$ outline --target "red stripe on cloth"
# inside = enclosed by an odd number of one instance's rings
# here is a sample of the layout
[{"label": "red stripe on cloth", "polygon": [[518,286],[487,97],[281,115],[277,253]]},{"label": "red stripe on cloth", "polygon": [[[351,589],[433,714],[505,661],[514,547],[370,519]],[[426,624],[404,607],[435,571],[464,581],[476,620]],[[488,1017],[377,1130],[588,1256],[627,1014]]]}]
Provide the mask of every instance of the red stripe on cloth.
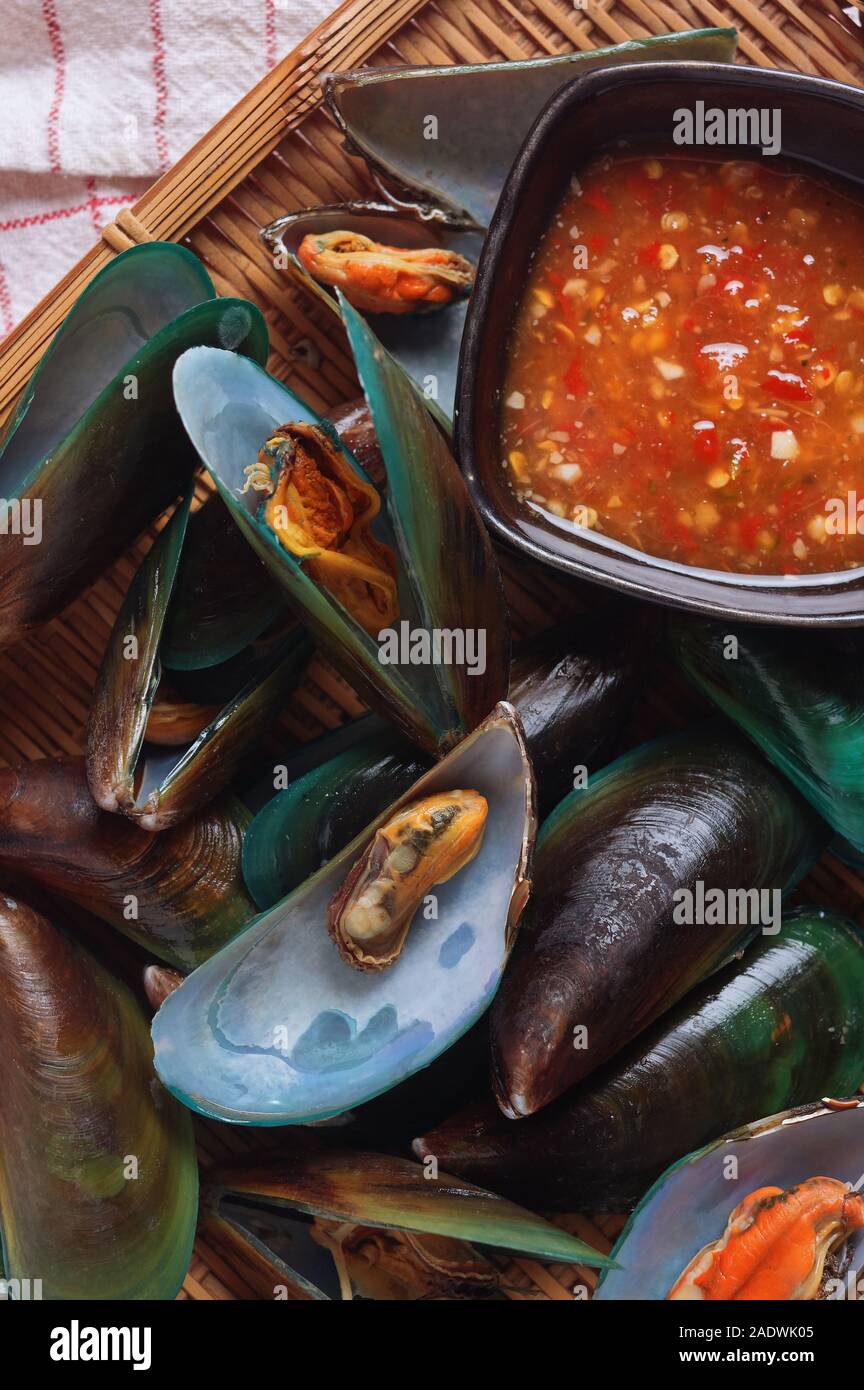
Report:
[{"label": "red stripe on cloth", "polygon": [[50,167],[52,172],[61,172],[61,165],[59,147],[59,118],[65,90],[65,54],[55,0],[42,0],[42,12],[46,25],[55,66],[54,94],[48,117],[47,139]]},{"label": "red stripe on cloth", "polygon": [[4,268],[0,261],[0,314],[4,334],[11,332],[14,325],[11,297],[9,291]]},{"label": "red stripe on cloth", "polygon": [[101,234],[102,224],[99,214],[100,208],[96,180],[92,176],[87,178],[86,183],[86,188],[89,195],[87,206],[90,210],[91,222],[98,238]]},{"label": "red stripe on cloth", "polygon": [[74,206],[61,208],[0,222],[0,232],[12,231],[45,225],[53,221],[70,218],[91,209],[94,203],[99,207],[119,205],[137,201],[137,194],[100,196]]},{"label": "red stripe on cloth", "polygon": [[164,34],[162,29],[160,0],[149,0],[149,11],[153,48],[152,67],[156,98],[153,123],[155,144],[160,167],[163,172],[169,167],[170,162],[165,127],[168,99],[168,88],[165,67],[165,57]]},{"label": "red stripe on cloth", "polygon": [[265,0],[265,31],[266,61],[268,70],[275,66],[277,58],[276,4],[276,0]]}]

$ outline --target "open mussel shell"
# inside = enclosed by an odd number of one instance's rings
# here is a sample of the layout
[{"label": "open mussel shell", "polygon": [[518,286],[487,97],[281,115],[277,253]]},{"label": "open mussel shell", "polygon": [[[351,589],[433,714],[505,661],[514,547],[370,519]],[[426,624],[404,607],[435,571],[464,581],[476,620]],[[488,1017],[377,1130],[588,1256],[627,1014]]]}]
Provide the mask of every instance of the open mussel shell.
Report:
[{"label": "open mussel shell", "polygon": [[515,1124],[502,1116],[490,1098],[474,1104],[414,1142],[418,1157],[436,1156],[441,1166],[520,1201],[550,1209],[620,1211],[635,1203],[669,1164],[757,1115],[807,1103],[818,1096],[850,1094],[864,1077],[864,936],[850,921],[836,914],[801,908],[785,916],[780,935],[759,937],[738,961],[703,982],[603,1068],[539,1114]]},{"label": "open mussel shell", "polygon": [[[267,909],[296,888],[349,843],[372,820],[407,791],[427,769],[430,761],[396,733],[379,727],[347,748],[341,747],[341,732],[319,740],[321,764],[299,774],[258,812],[248,830],[243,845],[243,874],[249,890],[260,909]],[[291,766],[286,765],[286,773],[290,778]],[[306,763],[302,753],[298,761]]]},{"label": "open mussel shell", "polygon": [[238,299],[216,299],[207,273],[191,253],[168,243],[148,243],[123,252],[92,280],[65,321],[21,399],[0,444],[0,492],[6,502],[41,515],[42,544],[23,533],[0,535],[0,646],[17,640],[34,626],[54,616],[109,564],[187,485],[197,462],[172,405],[171,372],[178,357],[193,345],[210,344],[266,360],[268,332],[258,308]]},{"label": "open mussel shell", "polygon": [[528,867],[534,832],[534,783],[518,720],[513,708],[502,703],[475,732],[419,780],[390,811],[436,792],[471,787],[487,799],[489,811],[482,846],[475,859],[434,893],[434,912],[415,922],[400,959],[390,969],[372,973],[357,971],[342,960],[327,932],[328,905],[390,812],[385,812],[323,869],[254,923],[242,936],[192,975],[166,1001],[152,1025],[158,1070],[168,1088],[199,1112],[239,1123],[286,1125],[336,1115],[391,1088],[436,1058],[481,1017],[497,987],[528,893]]},{"label": "open mussel shell", "polygon": [[[209,348],[186,353],[175,369],[175,397],[179,413],[199,454],[244,533],[289,596],[290,601],[323,650],[369,704],[397,724],[408,737],[435,756],[450,747],[478,724],[507,690],[509,634],[500,576],[492,548],[445,441],[408,377],[380,345],[362,318],[343,302],[342,311],[384,459],[387,487],[379,534],[396,554],[399,615],[388,642],[407,660],[381,661],[386,649],[283,546],[261,516],[261,493],[245,489],[247,470],[279,424],[302,421],[326,429],[325,423],[280,383],[243,357]],[[483,661],[435,660],[434,637],[443,632],[486,646]],[[433,664],[417,664],[403,647],[418,633],[429,646]],[[354,459],[343,449],[344,462],[369,489],[371,485]]]},{"label": "open mussel shell", "polygon": [[703,29],[628,41],[614,47],[514,62],[430,67],[370,68],[327,75],[324,80],[325,100],[346,138],[346,148],[365,159],[383,191],[399,208],[433,218],[446,208],[448,216],[487,226],[511,165],[535,118],[562,85],[592,68],[651,59],[733,61],[737,37],[734,29]]},{"label": "open mussel shell", "polygon": [[102,811],[89,795],[83,758],[37,760],[0,771],[0,866],[83,906],[159,958],[183,970],[191,970],[248,925],[256,912],[243,884],[241,866],[242,837],[251,815],[237,799],[227,793],[176,827],[155,835],[126,818]]},{"label": "open mussel shell", "polygon": [[[212,1208],[233,1197],[233,1219],[243,1219],[245,1205],[247,1212],[265,1209],[363,1228],[389,1230],[452,1241],[449,1253],[439,1246],[439,1255],[461,1256],[469,1279],[477,1274],[477,1261],[469,1247],[476,1245],[508,1250],[544,1260],[607,1267],[609,1258],[577,1238],[491,1192],[456,1179],[436,1168],[384,1154],[303,1143],[288,1146],[286,1153],[247,1167],[221,1169],[212,1174],[207,1205]],[[298,1251],[298,1245],[288,1246],[284,1253],[287,1264]]]},{"label": "open mussel shell", "polygon": [[746,732],[859,855],[864,855],[864,637],[856,630],[813,633],[724,624],[680,618],[671,625],[671,643],[677,660],[695,685]]},{"label": "open mussel shell", "polygon": [[49,1299],[172,1299],[178,1292],[190,1258],[197,1216],[197,1167],[190,1116],[155,1081],[146,1019],[130,991],[37,913],[19,901],[0,894],[0,1038],[4,1059],[0,1083],[0,1208],[4,1272],[7,1280],[30,1281],[29,1297]]},{"label": "open mussel shell", "polygon": [[[463,224],[449,222],[446,217],[424,219],[383,202],[356,201],[301,210],[276,220],[262,231],[262,236],[279,264],[289,271],[293,278],[338,313],[339,309],[330,288],[317,280],[300,262],[296,253],[305,235],[345,231],[359,233],[380,244],[416,249],[439,246],[458,253],[476,265],[483,240],[478,231],[466,230]],[[368,313],[368,320],[377,337],[428,398],[434,400],[448,419],[452,416],[460,348],[467,303],[462,296],[432,315],[424,315],[421,323],[411,314]]]},{"label": "open mussel shell", "polygon": [[[864,1161],[864,1101],[860,1098],[840,1107],[831,1102],[816,1103],[750,1123],[674,1165],[656,1183],[633,1214],[613,1253],[620,1267],[602,1277],[595,1296],[604,1300],[663,1301],[698,1250],[720,1239],[733,1208],[747,1195],[767,1186],[787,1191],[815,1177],[831,1177],[849,1185],[850,1193],[860,1192]],[[858,1229],[848,1240],[842,1261],[825,1267],[819,1298],[860,1300],[864,1273],[864,1231]]]},{"label": "open mussel shell", "polygon": [[260,637],[285,608],[284,595],[237,527],[221,498],[213,493],[187,520],[175,584],[165,617],[160,650],[161,664],[170,671],[193,671],[221,666],[235,658]]},{"label": "open mussel shell", "polygon": [[[380,720],[368,717],[355,723],[354,733],[344,728],[316,741],[280,768],[283,788],[258,811],[244,839],[243,868],[247,886],[260,909],[268,908],[315,872],[414,783],[430,763],[396,732],[382,728]],[[561,624],[522,643],[514,650],[509,697],[519,713],[537,782],[539,806],[551,809],[569,789],[579,768],[598,768],[615,746],[635,697],[643,664],[639,641],[622,642],[620,632],[605,619],[580,618],[575,626]]]},{"label": "open mussel shell", "polygon": [[[236,686],[221,709],[217,706],[212,718],[204,711],[205,724],[190,738],[183,738],[182,705],[173,712],[181,727],[180,747],[163,748],[145,740],[162,672],[162,639],[174,596],[188,522],[189,495],[161,532],[133,579],[115,623],[98,676],[88,726],[86,759],[88,783],[94,800],[104,810],[128,815],[149,831],[163,831],[198,810],[224,789],[258,738],[269,729],[311,658],[311,643],[296,624],[247,670],[240,664]],[[231,519],[231,544],[250,549]],[[255,609],[255,590],[245,596],[251,613]],[[202,711],[193,706],[193,728]],[[270,582],[263,570],[266,589]]]},{"label": "open mussel shell", "polygon": [[[514,1118],[534,1113],[599,1066],[696,983],[731,958],[761,928],[762,890],[790,890],[820,855],[827,842],[827,830],[809,807],[742,738],[710,728],[660,738],[627,754],[590,779],[586,789],[572,792],[543,824],[537,843],[536,889],[491,1016],[492,1076],[502,1111]],[[702,913],[695,911],[700,885],[735,908]],[[690,892],[695,920],[687,919],[686,892]],[[753,890],[739,905],[740,890]]]}]

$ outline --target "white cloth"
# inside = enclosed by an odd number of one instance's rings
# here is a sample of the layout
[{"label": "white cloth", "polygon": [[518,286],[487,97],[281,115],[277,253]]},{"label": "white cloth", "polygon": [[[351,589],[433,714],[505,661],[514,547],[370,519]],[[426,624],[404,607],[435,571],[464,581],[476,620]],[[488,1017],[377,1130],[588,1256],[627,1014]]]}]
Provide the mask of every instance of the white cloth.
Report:
[{"label": "white cloth", "polygon": [[0,339],[5,335],[84,253],[123,206],[131,203],[335,7],[337,0],[0,0]]}]

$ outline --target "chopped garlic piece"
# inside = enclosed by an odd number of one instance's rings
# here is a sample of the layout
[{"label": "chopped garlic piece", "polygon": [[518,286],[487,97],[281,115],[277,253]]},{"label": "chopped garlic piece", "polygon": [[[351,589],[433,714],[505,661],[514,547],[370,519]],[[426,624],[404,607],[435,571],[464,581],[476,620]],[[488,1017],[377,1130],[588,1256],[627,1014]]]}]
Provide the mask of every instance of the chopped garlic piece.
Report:
[{"label": "chopped garlic piece", "polygon": [[672,270],[678,262],[679,258],[679,254],[676,248],[669,243],[665,243],[660,246],[658,254],[658,264],[662,270]]},{"label": "chopped garlic piece", "polygon": [[602,339],[602,335],[600,330],[596,324],[589,327],[584,334],[584,340],[591,345],[598,345]]},{"label": "chopped garlic piece", "polygon": [[566,483],[570,483],[581,478],[582,474],[582,467],[577,463],[561,463],[550,471],[552,476]]},{"label": "chopped garlic piece", "polygon": [[506,399],[506,405],[512,409],[523,409],[525,405],[525,398],[523,393],[514,390]]},{"label": "chopped garlic piece", "polygon": [[799,448],[797,438],[793,430],[789,429],[780,431],[773,431],[771,435],[771,457],[780,460],[793,460],[798,456]]},{"label": "chopped garlic piece", "polygon": [[676,363],[669,361],[658,356],[654,356],[653,361],[658,371],[665,381],[670,381],[677,380],[684,376],[684,368]]}]

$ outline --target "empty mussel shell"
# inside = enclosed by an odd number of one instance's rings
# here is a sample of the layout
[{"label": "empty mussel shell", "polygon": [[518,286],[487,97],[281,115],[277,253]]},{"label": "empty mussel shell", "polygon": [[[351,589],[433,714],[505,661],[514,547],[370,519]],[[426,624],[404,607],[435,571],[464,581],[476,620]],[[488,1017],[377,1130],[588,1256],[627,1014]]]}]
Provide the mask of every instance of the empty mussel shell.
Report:
[{"label": "empty mussel shell", "polygon": [[258,308],[242,300],[218,299],[204,268],[192,253],[170,243],[141,244],[118,256],[92,280],[65,321],[20,400],[0,443],[0,491],[8,506],[20,510],[21,528],[7,527],[0,537],[0,646],[19,640],[30,628],[53,617],[109,564],[187,485],[197,462],[172,405],[171,372],[178,357],[192,345],[208,344],[243,352],[260,361],[266,360],[268,332]]},{"label": "empty mussel shell", "polygon": [[[627,754],[569,795],[543,824],[538,840],[536,888],[520,939],[491,1012],[492,1076],[501,1108],[511,1117],[531,1115],[591,1072],[706,975],[726,962],[761,928],[764,902],[792,888],[820,855],[827,841],[827,829],[804,801],[743,740],[716,727],[660,738]],[[712,907],[701,911],[699,892]]]},{"label": "empty mussel shell", "polygon": [[0,1215],[6,1288],[29,1289],[21,1297],[52,1299],[173,1299],[178,1292],[190,1258],[197,1213],[197,1165],[190,1117],[159,1085],[153,1074],[151,1045],[143,1012],[129,990],[43,917],[19,901],[0,894],[0,1039],[4,1060],[0,1081]]},{"label": "empty mussel shell", "polygon": [[[741,958],[704,982],[631,1043],[618,1057],[537,1115],[515,1123],[503,1117],[490,1098],[479,1101],[425,1135],[413,1145],[420,1159],[435,1155],[441,1166],[528,1204],[563,1210],[621,1211],[641,1199],[650,1184],[669,1164],[757,1115],[809,1102],[814,1096],[850,1094],[864,1077],[864,936],[850,921],[836,914],[805,907],[785,916],[780,935],[759,937]],[[717,1184],[726,1188],[724,1219],[733,1205],[735,1184]],[[698,1197],[680,1221],[697,1218]],[[825,1166],[797,1175],[801,1178],[833,1170]],[[662,1223],[652,1229],[652,1239],[663,1236]],[[864,1172],[864,1154],[854,1180]]]},{"label": "empty mussel shell", "polygon": [[[180,725],[180,747],[161,747],[178,739],[163,731],[164,717],[157,728],[149,727],[162,671],[162,638],[177,588],[191,499],[188,495],[161,532],[132,581],[117,618],[98,675],[88,724],[86,762],[88,783],[94,800],[104,810],[126,814],[147,830],[162,831],[191,815],[223,791],[255,742],[270,727],[307,665],[313,651],[305,632],[294,623],[257,659],[244,664],[232,656],[237,670],[231,695],[212,711],[191,706],[194,733],[184,738],[182,705],[171,710],[172,726]],[[271,581],[230,518],[229,549],[244,548],[263,575],[266,610]],[[250,619],[246,636],[253,632],[257,592],[245,595]],[[201,510],[215,507],[224,512],[223,503],[216,497]],[[238,624],[232,624],[232,647],[240,634]],[[221,653],[226,650],[227,632],[216,645]],[[207,687],[198,672],[199,686]],[[253,568],[251,580],[260,578]]]},{"label": "empty mussel shell", "polygon": [[[242,1235],[254,1215],[271,1217],[270,1254],[283,1259],[282,1271],[291,1279],[289,1296],[340,1297],[350,1285],[351,1249],[357,1231],[388,1231],[419,1237],[422,1265],[454,1281],[494,1283],[494,1268],[482,1263],[474,1246],[506,1249],[539,1259],[606,1267],[608,1258],[578,1238],[493,1193],[414,1162],[384,1154],[304,1142],[287,1144],[284,1151],[259,1163],[219,1169],[210,1175],[205,1206]],[[319,1238],[317,1247],[297,1238],[304,1230],[310,1234],[309,1217]],[[332,1263],[321,1257],[329,1248],[343,1279],[334,1279]],[[282,1229],[273,1218],[288,1218]],[[348,1260],[343,1258],[345,1241],[349,1243]]]},{"label": "empty mussel shell", "polygon": [[655,59],[672,59],[732,62],[737,40],[735,29],[705,29],[631,40],[613,47],[520,61],[432,67],[371,68],[331,74],[324,79],[325,96],[331,112],[345,135],[348,150],[365,158],[380,188],[404,214],[408,210],[433,218],[446,208],[447,215],[485,226],[489,221],[511,164],[536,117],[561,85],[596,67]]},{"label": "empty mussel shell", "polygon": [[285,608],[285,596],[240,532],[219,495],[211,494],[198,509],[189,513],[174,586],[165,616],[160,652],[161,664],[170,671],[193,671],[220,666],[237,657],[264,632]]},{"label": "empty mussel shell", "polygon": [[[492,548],[445,441],[408,377],[384,350],[362,318],[345,303],[342,312],[383,455],[387,486],[384,499],[321,419],[286,388],[242,356],[211,349],[193,350],[180,360],[175,371],[175,400],[191,439],[241,529],[277,579],[319,645],[368,703],[393,721],[419,746],[437,756],[478,725],[507,690],[509,634],[500,576]],[[326,487],[340,517],[332,545],[308,536],[296,520],[295,471]],[[361,611],[347,608],[355,589],[368,596]]]},{"label": "empty mussel shell", "polygon": [[[804,1231],[796,1270],[792,1266],[790,1244],[773,1243],[769,1285],[760,1293],[743,1285],[743,1275],[756,1273],[760,1254],[751,1234],[748,1258],[739,1262],[736,1279],[728,1291],[731,1298],[859,1300],[864,1292],[864,1233],[861,1209],[856,1211],[864,1169],[864,1101],[860,1097],[840,1106],[827,1100],[750,1123],[672,1166],[642,1200],[613,1252],[620,1266],[602,1278],[595,1297],[605,1300],[665,1301],[696,1253],[721,1238],[731,1212],[744,1199],[766,1188],[786,1193],[818,1178],[832,1180],[835,1187],[834,1217],[835,1259],[825,1261],[827,1222]],[[849,1203],[846,1221],[837,1206]]]},{"label": "empty mussel shell", "polygon": [[[293,1124],[338,1114],[394,1086],[444,1052],[485,1011],[498,984],[528,893],[528,866],[534,831],[534,782],[516,713],[503,703],[477,729],[315,876],[255,922],[239,939],[190,976],[164,1003],[153,1024],[157,1069],[168,1087],[194,1109],[214,1117],[252,1124]],[[327,932],[327,909],[335,891],[384,821],[404,804],[456,787],[473,787],[488,801],[489,813],[482,845],[473,861],[429,898],[394,967],[371,973],[357,971],[341,959]]]}]

